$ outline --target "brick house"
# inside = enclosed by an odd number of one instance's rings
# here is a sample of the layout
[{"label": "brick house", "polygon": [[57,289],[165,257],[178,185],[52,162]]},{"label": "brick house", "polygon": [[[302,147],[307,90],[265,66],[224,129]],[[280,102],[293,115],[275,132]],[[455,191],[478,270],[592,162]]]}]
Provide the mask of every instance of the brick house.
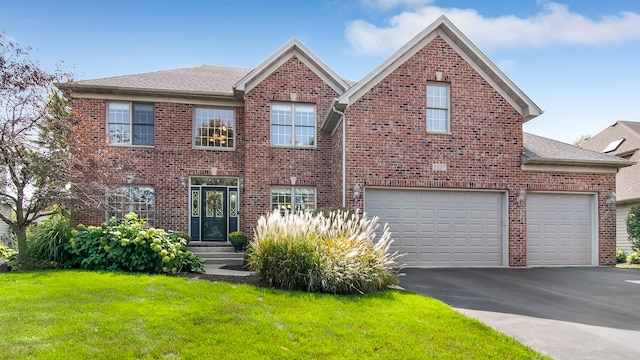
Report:
[{"label": "brick house", "polygon": [[626,221],[631,208],[640,204],[640,150],[640,122],[624,121],[618,121],[592,137],[581,145],[583,148],[612,155],[629,160],[635,163],[634,165],[620,169],[616,176],[616,227],[617,231],[616,238],[617,247],[628,252],[632,251],[631,243],[627,232]]},{"label": "brick house", "polygon": [[[226,241],[228,233],[238,229],[250,234],[259,216],[274,209],[285,211],[337,206],[357,208],[388,223],[395,239],[393,249],[407,254],[403,261],[409,266],[491,266],[610,265],[615,263],[615,211],[606,202],[614,190],[616,169],[630,165],[628,161],[524,133],[521,126],[543,112],[444,16],[440,18],[355,84],[344,80],[294,37],[254,69],[202,65],[197,67],[82,81],[59,85],[72,99],[74,107],[85,115],[81,121],[94,123],[118,150],[126,151],[133,165],[127,174],[114,174],[114,184],[105,184],[108,209],[88,209],[80,214],[79,222],[100,223],[107,217],[135,210],[156,227],[189,231],[193,241]],[[94,140],[97,135],[89,132],[80,137]]]}]

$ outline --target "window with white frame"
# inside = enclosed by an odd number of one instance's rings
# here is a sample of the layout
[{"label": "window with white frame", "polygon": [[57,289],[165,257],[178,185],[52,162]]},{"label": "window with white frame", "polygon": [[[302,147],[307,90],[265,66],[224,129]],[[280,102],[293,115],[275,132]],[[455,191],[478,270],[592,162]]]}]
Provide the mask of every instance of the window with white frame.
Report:
[{"label": "window with white frame", "polygon": [[230,109],[206,108],[195,108],[194,114],[195,118],[194,123],[194,136],[193,145],[198,148],[225,149],[235,149],[235,119],[234,110]]},{"label": "window with white frame", "polygon": [[316,129],[315,106],[306,104],[294,104],[271,104],[271,144],[275,146],[302,147],[314,147],[316,144]]},{"label": "window with white frame", "polygon": [[106,208],[105,215],[107,220],[114,216],[119,219],[130,212],[136,212],[139,218],[146,221],[148,225],[153,226],[155,218],[155,194],[154,187],[150,186],[136,185],[121,185],[108,188],[106,194]]},{"label": "window with white frame", "polygon": [[307,211],[311,211],[316,209],[316,189],[312,187],[279,186],[278,186],[271,187],[271,207],[272,211],[278,209],[283,215],[293,210],[294,212]]},{"label": "window with white frame", "polygon": [[108,133],[111,144],[154,146],[154,105],[146,103],[112,102],[108,102]]},{"label": "window with white frame", "polygon": [[449,85],[431,84],[427,84],[427,115],[426,117],[427,131],[432,132],[441,132],[445,133],[450,132],[449,125]]}]

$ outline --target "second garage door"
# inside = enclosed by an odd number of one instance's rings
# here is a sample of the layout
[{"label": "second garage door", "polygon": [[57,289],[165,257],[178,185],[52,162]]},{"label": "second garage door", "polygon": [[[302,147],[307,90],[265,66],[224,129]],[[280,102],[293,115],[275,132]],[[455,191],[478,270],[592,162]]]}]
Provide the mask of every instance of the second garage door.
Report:
[{"label": "second garage door", "polygon": [[496,192],[431,190],[367,188],[365,194],[365,210],[368,216],[379,216],[381,224],[388,223],[394,242],[391,246],[391,250],[406,254],[400,261],[407,266],[423,267],[434,266],[504,266],[504,194]]},{"label": "second garage door", "polygon": [[548,265],[595,265],[595,256],[593,251],[594,233],[593,226],[595,217],[593,213],[594,205],[594,196],[587,194],[543,194],[529,193],[527,197],[527,265],[531,266]]}]

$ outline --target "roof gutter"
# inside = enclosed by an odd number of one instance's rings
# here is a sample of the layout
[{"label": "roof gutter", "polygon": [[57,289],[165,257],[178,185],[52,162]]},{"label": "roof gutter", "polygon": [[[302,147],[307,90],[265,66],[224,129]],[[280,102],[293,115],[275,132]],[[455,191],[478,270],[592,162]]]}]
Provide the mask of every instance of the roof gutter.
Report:
[{"label": "roof gutter", "polygon": [[621,168],[631,166],[637,163],[630,161],[618,161],[596,160],[586,160],[568,159],[548,158],[544,158],[540,157],[532,158],[523,157],[522,164],[533,164],[550,165],[581,166],[590,165],[604,167]]},{"label": "roof gutter", "polygon": [[188,98],[209,99],[220,99],[218,98],[232,99],[237,97],[232,93],[222,93],[198,91],[163,89],[155,89],[128,87],[110,86],[87,85],[83,85],[71,83],[54,83],[56,87],[64,92],[90,93],[103,94],[138,95],[165,96],[179,96]]}]

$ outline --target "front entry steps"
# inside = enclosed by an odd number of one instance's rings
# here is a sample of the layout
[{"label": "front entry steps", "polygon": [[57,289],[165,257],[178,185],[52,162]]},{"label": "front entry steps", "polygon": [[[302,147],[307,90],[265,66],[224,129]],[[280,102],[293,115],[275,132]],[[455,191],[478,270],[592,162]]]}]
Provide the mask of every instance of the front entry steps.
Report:
[{"label": "front entry steps", "polygon": [[235,252],[233,246],[228,243],[195,242],[191,242],[187,247],[187,251],[190,251],[201,258],[205,260],[205,265],[244,265],[244,252]]}]

